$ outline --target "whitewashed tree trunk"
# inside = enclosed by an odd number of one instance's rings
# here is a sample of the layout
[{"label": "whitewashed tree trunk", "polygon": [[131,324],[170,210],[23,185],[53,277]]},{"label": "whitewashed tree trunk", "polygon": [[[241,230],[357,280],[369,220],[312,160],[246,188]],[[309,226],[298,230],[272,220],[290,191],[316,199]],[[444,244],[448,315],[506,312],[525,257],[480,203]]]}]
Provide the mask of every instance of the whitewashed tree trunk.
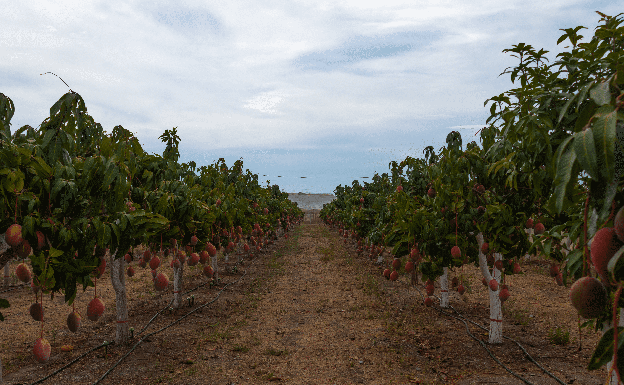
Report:
[{"label": "whitewashed tree trunk", "polygon": [[[528,238],[531,243],[533,242],[533,238],[534,230],[532,229],[525,228],[525,232],[528,234]],[[530,260],[530,254],[527,253],[524,258],[526,260]]]},{"label": "whitewashed tree trunk", "polygon": [[0,234],[0,255],[4,254],[6,252],[10,249],[10,246],[6,243],[5,238],[5,234],[7,233],[2,233],[4,234]]},{"label": "whitewashed tree trunk", "polygon": [[213,275],[213,279],[216,281],[218,278],[218,265],[217,260],[219,253],[218,251],[212,259],[211,257],[212,261]]},{"label": "whitewashed tree trunk", "polygon": [[128,310],[127,305],[127,299],[125,279],[126,271],[125,270],[126,263],[124,257],[115,259],[118,249],[110,256],[111,276],[111,281],[116,297],[116,303],[117,322],[115,343],[119,345],[127,343],[129,339]]},{"label": "whitewashed tree trunk", "polygon": [[[614,370],[614,372],[610,374],[612,375],[608,375],[606,385],[622,385],[623,383],[621,380],[618,384],[617,377]],[[603,334],[609,330],[613,328],[612,320],[610,319],[609,321],[604,323],[602,330]],[[624,309],[620,308],[618,327],[624,327]],[[607,365],[607,372],[609,373],[613,365],[613,358]],[[620,379],[624,378],[624,373],[620,373]],[[624,357],[618,356],[618,361],[624,359]],[[620,342],[618,337],[618,339],[618,345]]]},{"label": "whitewashed tree trunk", "polygon": [[10,271],[9,262],[7,262],[4,267],[4,281],[3,279],[4,286],[8,286],[10,283]]},{"label": "whitewashed tree trunk", "polygon": [[[476,237],[478,242],[479,256],[479,266],[483,275],[488,283],[494,278],[499,284],[499,287],[495,292],[488,288],[489,293],[490,313],[489,342],[491,344],[502,344],[502,333],[503,319],[501,302],[499,297],[501,274],[500,270],[493,268],[493,276],[489,270],[487,264],[486,256],[481,251],[481,247],[484,242],[482,233],[479,233]],[[494,253],[494,257],[495,261],[503,259],[500,253]]]},{"label": "whitewashed tree trunk", "polygon": [[180,263],[180,268],[173,267],[174,276],[173,280],[174,288],[174,297],[173,308],[177,309],[177,308],[181,307],[182,301],[181,297],[182,283],[182,279],[184,267],[184,264]]},{"label": "whitewashed tree trunk", "polygon": [[444,271],[443,275],[440,277],[441,293],[441,299],[440,306],[443,308],[448,308],[449,304],[448,282],[448,267],[443,267],[443,271]]},{"label": "whitewashed tree trunk", "polygon": [[[7,287],[10,283],[10,270],[9,268],[10,260],[9,258],[4,265],[4,276],[3,285]],[[5,241],[5,232],[4,234],[0,234],[0,255],[2,255],[8,252],[10,252],[10,247]],[[1,263],[0,266],[1,268]]]}]

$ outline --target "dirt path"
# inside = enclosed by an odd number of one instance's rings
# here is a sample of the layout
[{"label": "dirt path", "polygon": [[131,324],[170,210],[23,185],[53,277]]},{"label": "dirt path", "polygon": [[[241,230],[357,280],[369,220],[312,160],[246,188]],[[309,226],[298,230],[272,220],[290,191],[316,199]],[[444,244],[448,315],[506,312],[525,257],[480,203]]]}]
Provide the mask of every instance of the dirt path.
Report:
[{"label": "dirt path", "polygon": [[[464,324],[422,304],[421,288],[410,287],[408,276],[391,283],[381,276],[382,267],[347,250],[340,236],[322,224],[304,224],[263,252],[253,264],[246,263],[236,270],[222,274],[222,284],[195,292],[197,304],[212,300],[225,283],[240,279],[242,270],[248,273],[240,282],[227,288],[213,304],[192,314],[178,324],[148,338],[104,380],[102,384],[214,384],[218,385],[283,383],[294,384],[519,384],[523,383],[496,364],[480,344],[468,335]],[[567,384],[602,384],[605,370],[589,373],[585,368],[600,335],[583,330],[583,350],[578,353],[578,332],[572,329],[569,345],[554,345],[546,339],[551,326],[559,325],[569,330],[570,319],[575,326],[574,310],[565,301],[568,288],[556,286],[540,266],[524,265],[525,276],[515,277],[511,284],[512,297],[504,306],[504,335],[517,339],[538,362]],[[12,367],[5,379],[8,384],[29,383],[52,372],[104,340],[114,340],[114,320],[112,312],[96,323],[85,320],[77,335],[59,331],[50,361],[42,366],[32,359],[32,337],[5,343],[4,347],[26,346],[16,354],[2,357]],[[92,384],[130,349],[112,346],[107,355],[94,353],[43,384]],[[451,293],[451,305],[472,321],[487,326],[487,292],[476,269],[464,269],[464,284],[468,289],[466,294]],[[534,384],[557,384],[528,360],[514,343],[506,340],[502,346],[488,346],[497,358]],[[170,293],[154,294],[149,301],[131,293],[148,293],[139,276],[130,290],[130,317],[134,327],[139,329],[170,300]],[[152,332],[168,325],[193,309],[186,307],[159,316],[147,332]],[[203,278],[191,268],[184,288],[195,287]],[[60,345],[72,343],[78,348],[72,353],[57,353]],[[487,341],[487,333],[471,325],[470,330],[477,338]],[[10,338],[7,332],[0,332],[2,339]],[[13,321],[19,313],[11,313]]]},{"label": "dirt path", "polygon": [[[299,229],[295,241],[298,246],[280,259],[282,273],[268,287],[254,312],[239,315],[245,324],[229,342],[235,353],[222,351],[227,358],[204,372],[216,384],[239,384],[277,382],[301,384],[517,384],[522,382],[497,365],[479,343],[468,337],[464,324],[423,305],[421,296],[407,284],[407,277],[402,277],[404,282],[391,282],[381,278],[381,267],[366,259],[347,252],[341,238],[322,225],[307,225]],[[512,320],[504,332],[519,339],[534,358],[566,384],[602,384],[605,372],[587,373],[585,366],[595,344],[597,335],[585,335],[584,350],[579,353],[573,343],[566,346],[553,345],[544,338],[548,322],[540,324],[531,320],[517,328],[508,312],[507,318]],[[489,346],[493,353],[512,370],[535,384],[553,384],[558,383],[527,361],[514,343],[506,341],[502,346]],[[471,291],[474,295],[461,301],[457,293],[451,299],[457,309],[474,321],[487,325],[486,291],[473,283]],[[548,302],[565,301],[566,290],[551,283],[538,293],[528,288],[523,300],[532,300],[533,296],[543,297],[544,292],[557,292],[557,296],[541,303],[554,319],[562,315],[557,307]],[[472,333],[487,342],[487,334],[471,326]],[[478,281],[476,268],[471,279]],[[549,319],[541,313],[540,318]]]},{"label": "dirt path", "polygon": [[284,272],[269,289],[264,299],[249,319],[249,323],[232,342],[250,349],[239,360],[224,365],[223,375],[215,377],[226,381],[215,383],[255,383],[261,379],[301,384],[358,384],[389,383],[402,377],[416,379],[423,376],[417,375],[412,368],[396,369],[404,357],[396,353],[388,354],[390,346],[381,307],[365,291],[369,289],[356,273],[353,259],[346,258],[337,236],[330,236],[326,227],[312,225],[305,227],[297,241],[299,246],[297,252],[284,257]]}]

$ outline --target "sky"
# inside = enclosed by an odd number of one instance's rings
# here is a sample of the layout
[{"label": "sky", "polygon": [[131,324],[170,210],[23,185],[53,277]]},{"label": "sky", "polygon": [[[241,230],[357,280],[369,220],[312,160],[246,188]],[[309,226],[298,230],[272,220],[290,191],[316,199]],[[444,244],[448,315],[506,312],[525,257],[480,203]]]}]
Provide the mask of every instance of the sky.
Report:
[{"label": "sky", "polygon": [[490,114],[486,100],[518,86],[503,71],[520,63],[503,50],[521,42],[546,51],[551,64],[570,42],[555,44],[563,29],[584,26],[582,43],[590,39],[599,23],[597,10],[613,17],[624,9],[623,1],[550,0],[418,1],[269,1],[70,1],[56,2],[23,0],[4,3],[0,18],[0,91],[13,100],[16,112],[11,121],[12,132],[27,124],[37,128],[49,114],[50,107],[69,90],[57,75],[84,99],[89,114],[109,133],[119,124],[135,134],[146,152],[161,154],[166,146],[157,137],[177,126],[181,163],[193,161],[200,167],[224,158],[229,167],[242,157],[244,169],[258,175],[262,186],[278,184],[282,192],[332,193],[338,185],[350,186],[354,180],[370,181],[374,174],[390,173],[389,163],[410,157],[423,158],[424,147],[433,146],[437,154],[450,131],[459,131],[464,145],[480,139],[476,134]]}]

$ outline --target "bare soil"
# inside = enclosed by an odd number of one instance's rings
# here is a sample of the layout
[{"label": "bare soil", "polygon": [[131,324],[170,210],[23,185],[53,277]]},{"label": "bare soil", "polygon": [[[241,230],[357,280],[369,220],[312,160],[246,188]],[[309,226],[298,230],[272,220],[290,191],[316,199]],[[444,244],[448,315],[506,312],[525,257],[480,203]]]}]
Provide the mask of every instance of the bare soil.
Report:
[{"label": "bare soil", "polygon": [[[41,323],[32,319],[28,310],[35,297],[29,286],[0,293],[12,303],[4,312],[6,319],[0,326],[0,353],[5,384],[27,384],[46,377],[86,353],[72,365],[41,383],[48,384],[93,384],[128,353],[101,383],[106,384],[253,384],[278,383],[303,384],[524,384],[496,362],[481,343],[470,336],[464,323],[441,312],[454,313],[452,309],[440,309],[437,301],[429,308],[423,305],[424,285],[410,285],[410,276],[401,276],[397,282],[387,281],[380,272],[386,267],[356,254],[351,239],[346,245],[334,230],[318,222],[297,226],[287,239],[281,238],[261,252],[256,259],[246,258],[244,263],[221,273],[221,281],[215,285],[206,285],[187,295],[194,295],[194,306],[185,305],[177,310],[161,312],[142,335],[158,331],[216,297],[220,289],[230,283],[215,301],[167,328],[139,342],[138,331],[171,302],[172,286],[163,293],[154,292],[150,270],[135,266],[136,276],[127,279],[130,326],[136,330],[130,346],[110,346],[89,352],[106,341],[114,341],[115,323],[114,295],[108,270],[98,282],[98,293],[107,305],[104,315],[95,323],[86,318],[87,303],[94,297],[93,287],[79,292],[75,307],[84,316],[77,334],[67,330],[66,317],[71,311],[60,296],[44,298],[44,335],[52,344],[51,359],[43,365],[36,362],[32,353],[34,342],[41,334]],[[603,384],[606,374],[605,368],[591,373],[585,368],[601,335],[590,329],[582,329],[582,347],[580,351],[577,313],[567,300],[568,288],[558,286],[549,275],[547,261],[536,259],[521,264],[525,274],[506,278],[512,297],[503,305],[504,319],[503,334],[519,342],[540,365],[566,384]],[[472,266],[449,275],[463,275],[466,292],[462,297],[454,289],[450,293],[450,303],[463,318],[485,326],[485,331],[468,322],[468,329],[509,370],[533,384],[559,384],[526,358],[519,346],[506,338],[501,346],[487,345],[489,314],[487,288],[482,285],[479,271]],[[188,290],[207,282],[198,267],[185,267],[184,289]],[[569,343],[560,345],[550,342],[549,337],[556,326],[569,333]],[[73,345],[73,351],[61,352],[62,345]],[[164,261],[165,271],[172,276],[168,261]]]}]

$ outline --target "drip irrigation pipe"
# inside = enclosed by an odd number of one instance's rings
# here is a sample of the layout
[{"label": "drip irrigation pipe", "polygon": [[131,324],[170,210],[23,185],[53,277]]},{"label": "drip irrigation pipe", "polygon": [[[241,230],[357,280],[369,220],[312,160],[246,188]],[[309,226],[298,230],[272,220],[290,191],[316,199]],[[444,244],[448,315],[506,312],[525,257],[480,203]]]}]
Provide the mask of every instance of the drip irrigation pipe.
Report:
[{"label": "drip irrigation pipe", "polygon": [[[147,338],[158,333],[159,333],[180,322],[190,315],[194,313],[198,310],[207,306],[215,302],[220,296],[223,291],[229,286],[238,282],[248,273],[246,269],[242,276],[238,278],[238,279],[227,284],[218,292],[215,298],[208,302],[200,306],[189,312],[175,321],[166,326],[165,326],[160,329],[146,335],[142,338],[123,356],[96,381],[93,385],[97,384],[105,378],[128,356]],[[254,263],[257,258],[257,256],[251,261],[250,266]]]},{"label": "drip irrigation pipe", "polygon": [[[547,374],[562,385],[566,385],[564,382],[544,368],[536,361],[535,361],[521,344],[517,341],[507,336],[503,336],[503,338],[507,339],[515,343],[520,347],[527,357],[531,361],[537,366],[546,374]],[[465,319],[470,322],[484,330],[488,330],[486,328],[468,319]],[[453,307],[449,303],[449,307],[459,315],[460,313]],[[465,318],[461,314],[460,317]],[[453,316],[450,313],[449,316]],[[445,313],[447,312],[442,311]]]},{"label": "drip irrigation pipe", "polygon": [[[528,385],[534,385],[533,383],[515,373],[493,355],[489,348],[486,346],[485,342],[477,338],[470,332],[467,321],[482,329],[487,331],[488,329],[462,316],[450,303],[449,306],[458,316],[448,313],[440,308],[434,307],[437,311],[461,321],[465,324],[467,333],[475,340],[479,342],[482,346],[495,361],[508,372]],[[560,384],[565,385],[565,383],[534,360],[522,345],[517,341],[504,335],[503,337],[517,344],[531,362],[541,369],[544,373],[548,375]],[[416,288],[417,291],[421,296],[424,301],[424,296],[420,290]],[[437,296],[433,296],[440,301],[442,300]]]},{"label": "drip irrigation pipe", "polygon": [[[157,331],[151,333],[142,338],[112,367],[99,379],[93,384],[97,384],[102,380],[130,354],[138,345],[149,337],[162,331],[178,323],[196,311],[213,303],[218,299],[223,291],[229,286],[238,282],[248,273],[246,269],[240,278],[227,284],[219,291],[214,299],[188,313],[182,317]],[[54,376],[80,360],[92,352],[103,347],[110,345],[114,345],[115,341],[106,342],[84,353],[54,372],[30,384],[33,385],[40,383]],[[174,300],[173,298],[169,304],[154,315],[138,334],[139,335],[164,311],[170,307]],[[185,292],[181,295],[185,295],[194,291],[212,282],[210,281],[197,286],[196,287]],[[16,289],[21,287],[25,287],[27,285],[23,284],[1,292],[0,293]],[[258,257],[258,253],[251,261],[249,265],[250,267]],[[235,267],[237,266],[239,262],[235,262]]]},{"label": "drip irrigation pipe", "polygon": [[[508,372],[525,383],[529,385],[536,385],[522,377],[518,375],[510,369],[493,355],[490,349],[486,346],[485,342],[480,339],[475,337],[470,331],[467,324],[464,320],[447,313],[436,307],[433,308],[438,311],[450,316],[461,321],[465,324],[467,332],[475,341],[479,342],[492,358],[494,360],[502,367]],[[424,301],[424,296],[417,287],[416,290],[421,296]],[[440,301],[440,298],[436,296],[433,296],[439,299]]]},{"label": "drip irrigation pipe", "polygon": [[[177,320],[162,328],[146,335],[142,338],[123,356],[119,359],[117,363],[107,370],[94,384],[95,385],[101,381],[107,376],[128,356],[145,340],[149,337],[167,329],[172,326],[180,322],[187,317],[199,310],[215,302],[220,296],[223,291],[229,286],[239,282],[247,273],[246,269],[242,276],[238,278],[238,279],[227,284],[219,291],[214,299],[196,308]],[[187,294],[207,284],[207,282],[197,287],[184,293]],[[256,255],[249,265],[250,267],[255,262],[259,255]],[[158,316],[165,308],[155,315],[150,322]],[[147,324],[140,333],[142,333],[149,324]],[[167,308],[172,304],[173,300],[172,300]]]},{"label": "drip irrigation pipe", "polygon": [[30,384],[30,385],[34,385],[42,382],[58,374],[62,371],[75,363],[86,356],[94,351],[99,349],[112,343],[105,342],[100,345],[93,348],[79,356],[64,366],[60,368],[54,372],[45,377],[38,380]]},{"label": "drip irrigation pipe", "polygon": [[[492,358],[502,367],[507,371],[525,383],[530,385],[534,385],[529,381],[518,375],[497,359],[483,341],[475,337],[470,331],[466,322],[467,321],[484,330],[487,331],[488,329],[481,325],[461,315],[450,303],[449,306],[458,316],[448,313],[440,308],[434,307],[434,309],[446,315],[454,318],[464,323],[468,334],[474,339],[479,342]],[[529,360],[542,370],[546,374],[562,385],[566,385],[565,383],[534,360],[522,345],[517,341],[504,335],[503,337],[517,344],[522,350]],[[424,300],[424,296],[420,290],[416,288],[417,291]],[[441,301],[439,297],[434,295],[434,297]]]},{"label": "drip irrigation pipe", "polygon": [[11,291],[21,288],[27,287],[27,285],[26,284],[23,284],[19,285],[12,285],[8,287],[10,288],[0,291],[0,294]]},{"label": "drip irrigation pipe", "polygon": [[[154,315],[150,320],[137,334],[137,336],[140,336],[149,326],[160,314],[170,308],[174,300],[174,298],[173,297],[169,304]],[[200,288],[205,286],[209,284],[214,281],[208,281],[189,290],[181,294],[183,296],[188,294],[199,289]],[[238,263],[237,261],[233,267],[237,267]],[[257,256],[253,259],[257,258]]]}]

